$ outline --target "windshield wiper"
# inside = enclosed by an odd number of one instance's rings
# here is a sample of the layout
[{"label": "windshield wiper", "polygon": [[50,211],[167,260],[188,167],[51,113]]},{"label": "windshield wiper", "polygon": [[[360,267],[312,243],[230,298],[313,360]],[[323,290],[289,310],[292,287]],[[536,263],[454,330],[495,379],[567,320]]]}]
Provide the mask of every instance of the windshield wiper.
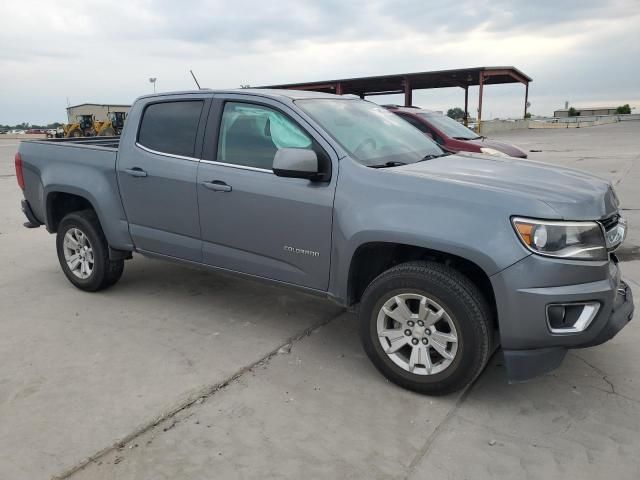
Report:
[{"label": "windshield wiper", "polygon": [[384,168],[400,166],[406,165],[406,163],[405,162],[395,161],[389,161],[385,163],[377,165],[371,165],[368,167],[373,168]]},{"label": "windshield wiper", "polygon": [[423,157],[419,162],[433,159],[442,157],[447,156],[452,154],[452,152],[444,152],[440,154],[428,154]]}]

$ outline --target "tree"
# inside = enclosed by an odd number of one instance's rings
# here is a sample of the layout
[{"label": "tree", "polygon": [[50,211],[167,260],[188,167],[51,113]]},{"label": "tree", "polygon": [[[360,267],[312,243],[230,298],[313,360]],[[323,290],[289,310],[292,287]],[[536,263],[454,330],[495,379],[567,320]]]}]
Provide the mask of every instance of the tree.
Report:
[{"label": "tree", "polygon": [[618,106],[616,110],[616,114],[629,114],[631,113],[631,109],[629,104],[624,104],[626,105]]},{"label": "tree", "polygon": [[462,109],[458,107],[450,108],[447,112],[447,116],[455,120],[457,120],[464,119],[465,113]]},{"label": "tree", "polygon": [[571,117],[575,117],[580,115],[580,112],[575,109],[574,107],[570,107],[568,111],[568,116]]},{"label": "tree", "polygon": [[525,119],[530,119],[532,115],[530,112],[527,112],[524,116]]}]

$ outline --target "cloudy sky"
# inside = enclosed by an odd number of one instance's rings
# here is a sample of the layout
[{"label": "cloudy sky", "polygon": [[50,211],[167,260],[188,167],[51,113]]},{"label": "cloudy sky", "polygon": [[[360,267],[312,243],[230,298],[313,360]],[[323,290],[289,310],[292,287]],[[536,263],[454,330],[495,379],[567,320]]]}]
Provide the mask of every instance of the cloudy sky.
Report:
[{"label": "cloudy sky", "polygon": [[[531,112],[545,116],[568,101],[574,106],[633,104],[640,112],[640,0],[456,0],[234,0],[186,0],[68,1],[4,0],[0,6],[0,124],[23,122],[42,123],[65,120],[66,102],[129,103],[139,95],[153,91],[148,77],[157,77],[158,91],[194,88],[188,69],[194,69],[202,85],[212,88],[235,88],[243,84],[258,85],[464,67],[514,65],[534,79],[530,87]],[[482,116],[500,118],[521,115],[524,91],[523,85],[488,86]],[[462,89],[442,89],[414,93],[414,104],[440,110],[463,105]],[[477,91],[470,92],[471,108],[476,109]],[[401,101],[400,97],[379,99],[375,101]]]}]

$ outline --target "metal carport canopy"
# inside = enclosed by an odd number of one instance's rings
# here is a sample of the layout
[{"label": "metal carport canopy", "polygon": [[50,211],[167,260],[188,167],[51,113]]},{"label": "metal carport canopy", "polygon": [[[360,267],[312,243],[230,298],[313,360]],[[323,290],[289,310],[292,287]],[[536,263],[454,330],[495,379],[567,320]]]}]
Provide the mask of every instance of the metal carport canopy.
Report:
[{"label": "metal carport canopy", "polygon": [[453,87],[459,87],[465,90],[465,124],[468,116],[468,87],[473,86],[479,86],[478,126],[481,120],[483,89],[484,85],[516,83],[521,83],[525,85],[524,115],[527,113],[528,91],[528,86],[532,79],[528,76],[513,66],[501,66],[497,67],[481,67],[433,71],[353,78],[264,86],[259,88],[307,90],[339,94],[353,94],[362,97],[374,95],[405,94],[405,106],[412,106],[412,90]]}]

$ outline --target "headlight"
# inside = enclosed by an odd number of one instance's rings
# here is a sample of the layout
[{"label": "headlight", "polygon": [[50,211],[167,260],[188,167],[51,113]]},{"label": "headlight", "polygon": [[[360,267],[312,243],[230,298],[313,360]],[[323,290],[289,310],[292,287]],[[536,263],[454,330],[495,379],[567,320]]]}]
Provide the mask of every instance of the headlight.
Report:
[{"label": "headlight", "polygon": [[516,217],[512,219],[512,223],[520,239],[528,249],[538,254],[546,256],[582,260],[608,260],[608,255],[603,230],[600,224],[596,222],[572,222],[539,220]]},{"label": "headlight", "polygon": [[616,249],[622,244],[625,239],[627,231],[627,223],[625,219],[619,216],[617,224],[605,232],[605,237],[606,245],[608,250],[612,251]]},{"label": "headlight", "polygon": [[492,148],[486,147],[481,147],[480,149],[483,154],[491,155],[495,156],[504,157],[508,157],[510,156],[498,150]]}]

